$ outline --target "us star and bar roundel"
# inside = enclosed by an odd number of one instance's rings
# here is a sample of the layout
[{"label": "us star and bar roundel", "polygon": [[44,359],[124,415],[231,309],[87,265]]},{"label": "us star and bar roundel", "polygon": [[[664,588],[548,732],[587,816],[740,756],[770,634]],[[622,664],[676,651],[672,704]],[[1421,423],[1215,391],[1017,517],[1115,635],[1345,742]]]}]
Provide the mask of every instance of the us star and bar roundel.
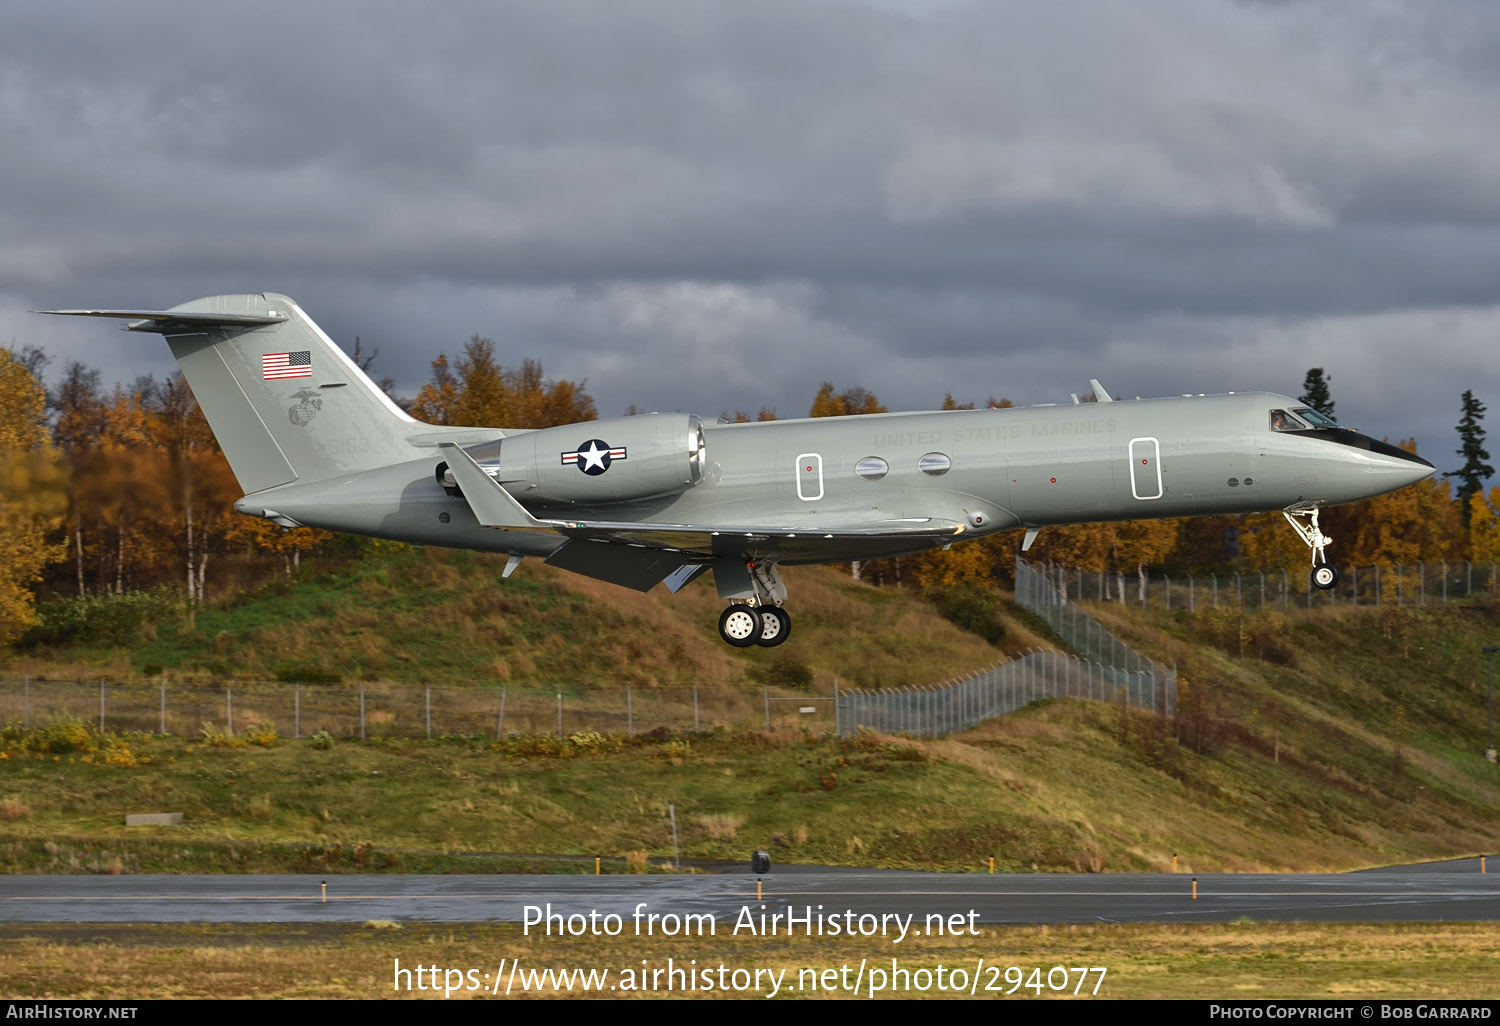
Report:
[{"label": "us star and bar roundel", "polygon": [[612,447],[601,439],[591,439],[574,451],[561,453],[561,464],[566,465],[575,465],[584,473],[591,476],[601,475],[608,470],[613,461],[627,459],[627,451],[625,447]]},{"label": "us star and bar roundel", "polygon": [[265,354],[261,357],[263,380],[274,380],[312,376],[310,351]]}]

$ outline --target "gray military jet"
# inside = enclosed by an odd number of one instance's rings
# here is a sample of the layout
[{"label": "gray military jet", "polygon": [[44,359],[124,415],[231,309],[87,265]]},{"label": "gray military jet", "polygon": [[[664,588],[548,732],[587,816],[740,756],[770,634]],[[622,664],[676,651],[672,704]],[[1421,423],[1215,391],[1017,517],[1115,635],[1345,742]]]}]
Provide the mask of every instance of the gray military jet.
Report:
[{"label": "gray military jet", "polygon": [[1097,402],[987,410],[905,413],[731,424],[684,414],[650,414],[535,430],[435,426],[415,421],[395,405],[290,298],[269,293],[204,298],[167,310],[52,310],[45,313],[124,319],[127,330],[164,335],[245,493],[234,508],[290,528],[305,526],[419,543],[507,553],[506,577],[527,557],[643,592],[663,581],[674,593],[711,568],[719,595],[730,603],[718,622],[721,637],[732,646],[779,645],[791,631],[780,565],[842,562],[908,554],[1022,528],[1027,549],[1042,527],[1083,522],[1280,511],[1311,550],[1313,585],[1328,590],[1339,580],[1318,521],[1320,508],[1372,497],[1428,477],[1434,466],[1406,451],[1348,429],[1285,395],[1251,392],[1116,402],[1094,381]]}]

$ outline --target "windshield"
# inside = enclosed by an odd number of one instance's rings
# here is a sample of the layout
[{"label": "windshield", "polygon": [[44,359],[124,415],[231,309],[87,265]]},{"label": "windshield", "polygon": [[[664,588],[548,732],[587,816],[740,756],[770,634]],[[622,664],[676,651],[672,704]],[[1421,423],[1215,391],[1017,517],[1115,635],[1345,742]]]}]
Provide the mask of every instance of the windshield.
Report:
[{"label": "windshield", "polygon": [[1317,428],[1338,428],[1337,423],[1331,418],[1311,408],[1297,408],[1292,412]]}]

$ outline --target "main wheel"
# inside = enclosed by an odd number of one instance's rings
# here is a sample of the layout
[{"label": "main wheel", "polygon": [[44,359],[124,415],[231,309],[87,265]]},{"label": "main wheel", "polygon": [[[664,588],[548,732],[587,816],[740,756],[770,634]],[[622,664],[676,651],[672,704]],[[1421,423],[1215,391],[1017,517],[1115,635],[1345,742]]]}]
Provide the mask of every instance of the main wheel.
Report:
[{"label": "main wheel", "polygon": [[760,607],[762,630],[757,644],[764,647],[774,647],[786,641],[790,633],[791,623],[789,615],[779,606],[770,605]]},{"label": "main wheel", "polygon": [[1315,566],[1311,574],[1311,581],[1313,585],[1321,590],[1330,590],[1336,586],[1340,576],[1339,572],[1333,565],[1326,563],[1320,563]]},{"label": "main wheel", "polygon": [[761,638],[763,621],[759,611],[753,607],[745,604],[735,604],[728,607],[721,615],[719,622],[719,631],[724,641],[733,647],[747,647],[755,644]]}]

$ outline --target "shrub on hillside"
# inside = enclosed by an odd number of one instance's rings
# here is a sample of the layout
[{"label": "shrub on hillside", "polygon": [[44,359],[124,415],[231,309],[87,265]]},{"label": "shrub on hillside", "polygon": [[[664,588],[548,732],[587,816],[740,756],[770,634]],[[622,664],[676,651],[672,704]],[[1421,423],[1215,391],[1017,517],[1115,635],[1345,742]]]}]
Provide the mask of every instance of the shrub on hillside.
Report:
[{"label": "shrub on hillside", "polygon": [[942,616],[962,629],[979,636],[992,645],[999,644],[1005,637],[1005,628],[1000,619],[1000,600],[990,591],[973,587],[954,586],[933,589],[929,596]]},{"label": "shrub on hillside", "polygon": [[136,639],[143,630],[161,622],[179,618],[184,614],[183,598],[176,588],[163,587],[120,594],[88,595],[40,603],[37,608],[38,622],[18,641],[18,647],[57,646],[85,643],[121,644]]}]

